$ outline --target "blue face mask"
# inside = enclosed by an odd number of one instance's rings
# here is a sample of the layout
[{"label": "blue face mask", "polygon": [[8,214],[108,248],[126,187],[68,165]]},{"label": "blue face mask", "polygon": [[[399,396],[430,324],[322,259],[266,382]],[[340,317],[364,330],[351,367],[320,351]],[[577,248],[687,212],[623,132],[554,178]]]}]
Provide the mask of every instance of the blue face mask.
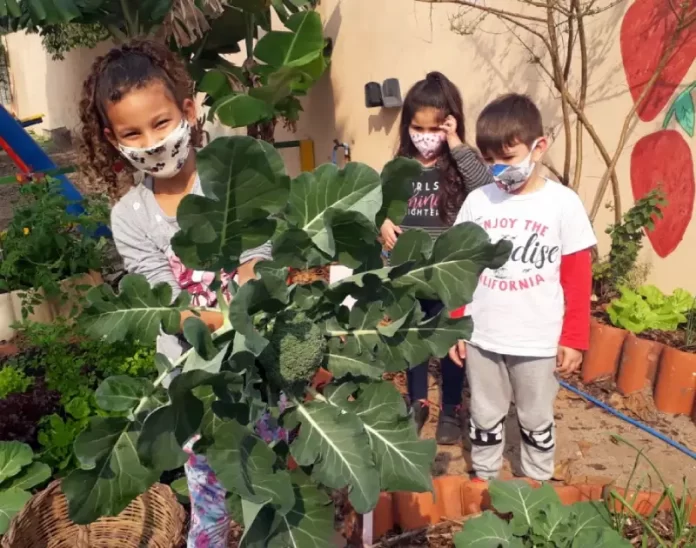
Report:
[{"label": "blue face mask", "polygon": [[488,167],[497,184],[507,192],[511,193],[520,190],[528,181],[536,165],[532,160],[532,153],[536,146],[539,140],[534,141],[526,158],[517,164],[505,164],[497,163]]}]

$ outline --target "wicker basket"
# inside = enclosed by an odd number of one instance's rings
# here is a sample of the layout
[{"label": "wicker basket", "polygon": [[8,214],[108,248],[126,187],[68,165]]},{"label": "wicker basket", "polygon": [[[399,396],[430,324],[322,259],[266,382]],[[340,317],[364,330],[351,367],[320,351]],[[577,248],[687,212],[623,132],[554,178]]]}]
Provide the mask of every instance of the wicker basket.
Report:
[{"label": "wicker basket", "polygon": [[60,488],[60,481],[55,481],[45,490],[35,495],[13,519],[8,530],[1,543],[2,548],[177,548],[183,544],[184,538],[185,512],[169,487],[157,483],[147,492],[136,499],[117,517],[103,518],[87,526],[78,526],[69,520],[67,502]]}]

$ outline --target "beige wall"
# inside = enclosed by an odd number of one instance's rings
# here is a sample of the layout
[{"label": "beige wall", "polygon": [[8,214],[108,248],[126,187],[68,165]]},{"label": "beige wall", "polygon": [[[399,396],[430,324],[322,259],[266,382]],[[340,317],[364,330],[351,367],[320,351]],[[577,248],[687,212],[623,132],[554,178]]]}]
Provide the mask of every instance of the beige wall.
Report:
[{"label": "beige wall", "polygon": [[101,45],[94,49],[80,48],[67,53],[62,61],[53,60],[50,55],[43,50],[40,35],[21,32],[5,36],[10,63],[10,70],[13,87],[15,114],[21,118],[39,114],[44,114],[44,123],[35,129],[53,129],[64,127],[73,130],[79,125],[78,106],[83,82],[89,72],[91,64],[96,57],[108,50],[108,44]]},{"label": "beige wall", "polygon": [[[382,81],[390,76],[399,78],[404,96],[411,85],[431,70],[441,70],[463,90],[467,120],[467,140],[474,142],[473,129],[477,115],[487,102],[501,93],[515,91],[531,94],[541,108],[550,134],[558,136],[548,157],[557,167],[562,161],[563,147],[559,101],[547,78],[528,62],[529,54],[500,23],[490,16],[473,35],[462,36],[452,32],[450,20],[457,8],[448,4],[432,5],[406,0],[322,0],[321,9],[327,35],[334,39],[334,54],[330,71],[303,102],[304,111],[295,135],[279,128],[277,140],[310,138],[315,141],[317,163],[330,161],[333,138],[348,142],[352,147],[354,160],[367,163],[378,169],[393,156],[398,130],[398,112],[382,109],[365,109],[363,85],[369,81]],[[38,36],[13,35],[7,38],[19,116],[26,116],[39,112],[46,114],[46,127],[77,126],[77,96],[95,52],[80,50],[68,54],[65,61],[54,62],[42,51]],[[628,0],[609,11],[590,20],[588,26],[590,88],[586,112],[609,151],[613,152],[624,119],[632,105],[625,78],[619,48],[619,30]],[[642,258],[651,265],[650,280],[666,291],[681,286],[696,293],[696,278],[690,272],[689,253],[696,240],[696,224],[691,222],[678,248],[665,259],[659,258],[647,242]],[[664,118],[664,112],[651,123],[639,122],[634,124],[618,169],[624,210],[633,203],[629,170],[631,149],[640,138],[659,129]],[[604,165],[589,138],[585,138],[583,172],[579,193],[589,208],[597,185],[604,171]],[[613,217],[610,211],[603,208],[595,224],[602,251],[606,251],[607,241],[604,230]],[[293,150],[282,151],[292,174],[298,171],[298,153]],[[495,0],[508,9],[520,5],[519,0]],[[685,85],[696,79],[696,68],[692,67],[684,80]],[[540,51],[531,41],[528,46]]]}]

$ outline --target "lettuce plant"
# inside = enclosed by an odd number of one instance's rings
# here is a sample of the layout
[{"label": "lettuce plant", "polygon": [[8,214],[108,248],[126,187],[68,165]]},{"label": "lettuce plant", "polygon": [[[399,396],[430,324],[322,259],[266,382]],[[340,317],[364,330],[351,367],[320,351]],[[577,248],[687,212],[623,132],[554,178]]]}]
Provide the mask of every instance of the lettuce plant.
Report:
[{"label": "lettuce plant", "polygon": [[635,291],[625,286],[620,287],[620,297],[612,301],[607,309],[612,324],[635,333],[653,329],[667,331],[674,331],[682,324],[687,322],[687,314],[694,305],[694,297],[684,289],[676,289],[671,295],[667,296],[654,285],[644,285]]},{"label": "lettuce plant", "polygon": [[[225,325],[213,335],[196,317],[185,320],[183,335],[193,348],[173,364],[160,354],[155,357],[161,375],[154,381],[124,376],[107,378],[95,396],[102,409],[119,415],[93,418],[73,446],[81,466],[62,482],[73,521],[87,524],[101,516],[119,514],[133,498],[147,490],[164,472],[180,468],[188,458],[181,446],[198,434],[195,450],[205,455],[229,494],[230,508],[242,508],[245,531],[242,546],[332,546],[333,512],[328,490],[346,488],[354,510],[363,513],[375,508],[381,490],[432,491],[430,469],[436,449],[434,440],[420,440],[402,397],[392,384],[382,380],[383,373],[401,371],[432,356],[443,356],[457,339],[469,337],[472,327],[470,318],[451,319],[446,312],[426,320],[417,298],[439,298],[450,311],[470,302],[482,270],[501,266],[510,254],[510,242],[491,243],[483,229],[471,223],[452,227],[433,243],[424,231],[409,231],[400,237],[390,267],[383,267],[376,223],[386,215],[398,222],[406,212],[405,183],[421,170],[413,160],[397,159],[387,165],[381,175],[366,165],[351,163],[341,170],[326,164],[291,181],[274,147],[248,137],[218,138],[199,153],[198,162],[204,196],[187,196],[176,213],[181,229],[172,239],[173,251],[191,268],[216,272],[236,269],[241,252],[272,239],[274,261],[257,265],[258,279],[233,289],[232,304],[223,306]],[[191,309],[185,294],[172,301],[171,287],[164,283],[151,288],[142,276],[125,276],[116,294],[107,285],[90,291],[83,319],[90,333],[109,342],[129,337],[152,342],[160,332],[177,333],[183,312]],[[319,329],[324,340],[320,362],[335,378],[321,393],[306,383],[285,382],[281,366],[268,375],[268,355],[262,360],[276,318],[297,313]],[[332,285],[320,280],[304,286],[288,285],[288,268],[309,268],[339,262],[354,269],[354,275]],[[289,441],[267,443],[253,430],[256,419],[266,412],[289,432]],[[288,400],[282,412],[275,406],[281,390]],[[168,385],[172,368],[182,370]],[[350,309],[343,304],[348,296],[356,301]],[[313,335],[305,344],[317,345]]]}]

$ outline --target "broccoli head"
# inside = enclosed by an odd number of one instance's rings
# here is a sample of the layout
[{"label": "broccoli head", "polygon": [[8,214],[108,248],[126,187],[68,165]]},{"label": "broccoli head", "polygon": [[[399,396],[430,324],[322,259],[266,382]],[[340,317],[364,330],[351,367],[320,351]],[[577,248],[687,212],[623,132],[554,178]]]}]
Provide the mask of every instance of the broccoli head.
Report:
[{"label": "broccoli head", "polygon": [[259,358],[269,382],[281,389],[294,392],[301,391],[311,381],[323,362],[326,344],[321,328],[301,311],[292,309],[288,309],[279,313],[269,326],[266,334],[269,344]]}]

